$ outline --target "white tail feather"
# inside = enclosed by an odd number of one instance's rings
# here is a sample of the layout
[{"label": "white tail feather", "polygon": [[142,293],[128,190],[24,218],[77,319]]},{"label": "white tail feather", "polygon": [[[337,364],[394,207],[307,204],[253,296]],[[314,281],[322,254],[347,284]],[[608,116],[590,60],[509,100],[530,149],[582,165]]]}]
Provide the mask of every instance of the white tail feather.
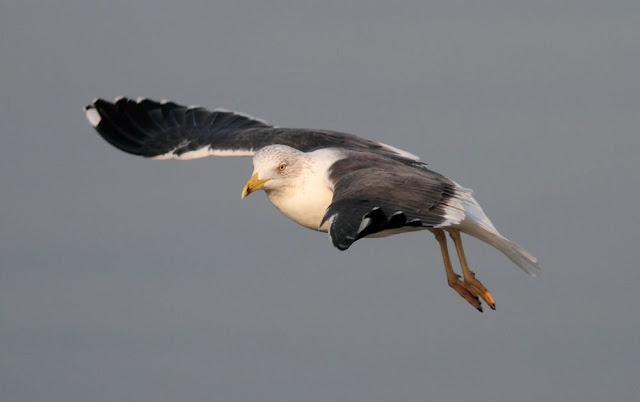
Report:
[{"label": "white tail feather", "polygon": [[538,276],[541,271],[541,266],[537,259],[534,257],[526,250],[514,242],[498,234],[494,234],[489,232],[485,232],[480,235],[473,233],[472,235],[488,243],[500,251],[525,272],[534,277]]},{"label": "white tail feather", "polygon": [[541,266],[538,260],[522,247],[501,235],[494,226],[475,199],[471,196],[470,191],[466,197],[461,197],[464,207],[466,217],[459,225],[460,230],[491,245],[508,257],[513,262],[524,271],[530,275],[536,277],[541,271]]}]

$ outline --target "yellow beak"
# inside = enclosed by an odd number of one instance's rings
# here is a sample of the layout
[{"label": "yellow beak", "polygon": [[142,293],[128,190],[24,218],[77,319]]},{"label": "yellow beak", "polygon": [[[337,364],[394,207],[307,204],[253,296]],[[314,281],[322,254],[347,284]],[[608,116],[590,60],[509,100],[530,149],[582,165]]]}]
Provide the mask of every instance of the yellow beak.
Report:
[{"label": "yellow beak", "polygon": [[254,173],[244,186],[242,190],[241,198],[243,199],[252,193],[258,190],[263,189],[265,184],[270,180],[268,179],[263,180],[258,178],[258,174]]}]

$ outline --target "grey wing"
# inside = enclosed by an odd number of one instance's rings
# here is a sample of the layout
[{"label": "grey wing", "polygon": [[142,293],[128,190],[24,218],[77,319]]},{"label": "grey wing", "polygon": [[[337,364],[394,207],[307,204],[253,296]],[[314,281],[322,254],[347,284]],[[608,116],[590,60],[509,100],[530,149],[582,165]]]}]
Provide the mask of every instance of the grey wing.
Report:
[{"label": "grey wing", "polygon": [[200,107],[187,107],[171,102],[158,102],[147,99],[133,100],[126,98],[119,98],[113,102],[97,99],[85,108],[86,115],[89,121],[105,140],[122,151],[141,156],[159,159],[192,159],[210,156],[250,156],[263,147],[274,144],[287,145],[305,152],[331,147],[359,150],[381,154],[410,163],[417,163],[418,158],[410,154],[387,145],[348,134],[324,130],[277,128],[261,120],[239,113],[223,110],[210,110]]},{"label": "grey wing", "polygon": [[335,247],[344,250],[349,248],[351,244],[361,238],[386,230],[406,227],[423,228],[443,227],[458,223],[466,217],[460,200],[470,195],[470,190],[464,189],[445,177],[422,166],[412,166],[378,155],[355,152],[350,156],[336,162],[330,169],[330,179],[334,185],[334,197],[321,223],[330,222],[329,234]]}]

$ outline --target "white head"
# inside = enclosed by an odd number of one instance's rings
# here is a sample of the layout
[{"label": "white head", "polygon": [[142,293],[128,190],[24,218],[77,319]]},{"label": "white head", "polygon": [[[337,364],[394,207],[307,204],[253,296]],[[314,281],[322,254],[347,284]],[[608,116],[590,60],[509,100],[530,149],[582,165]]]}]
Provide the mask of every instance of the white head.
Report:
[{"label": "white head", "polygon": [[283,145],[271,145],[261,149],[254,155],[253,160],[254,170],[252,176],[245,185],[242,191],[242,199],[254,192],[261,189],[268,191],[280,190],[290,186],[295,185],[296,180],[302,176],[308,165],[305,157],[305,153],[291,147]]}]

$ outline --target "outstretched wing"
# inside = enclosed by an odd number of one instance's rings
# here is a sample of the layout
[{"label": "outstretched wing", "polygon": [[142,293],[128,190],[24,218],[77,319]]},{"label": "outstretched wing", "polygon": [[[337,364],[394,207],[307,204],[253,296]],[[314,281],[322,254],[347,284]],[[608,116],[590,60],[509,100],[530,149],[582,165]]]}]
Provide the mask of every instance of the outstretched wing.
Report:
[{"label": "outstretched wing", "polygon": [[274,144],[287,145],[302,151],[307,152],[322,148],[332,147],[373,152],[413,164],[417,164],[418,158],[409,153],[384,144],[365,139],[349,134],[323,130],[277,128],[261,120],[239,113],[223,110],[210,110],[200,107],[187,107],[171,102],[158,102],[147,99],[132,100],[127,98],[118,98],[113,102],[97,99],[85,108],[86,115],[90,123],[106,141],[125,152],[155,159],[192,159],[210,156],[250,156],[263,147]]},{"label": "outstretched wing", "polygon": [[333,243],[338,249],[345,250],[356,240],[387,230],[400,229],[445,227],[461,222],[465,216],[462,200],[470,195],[470,190],[464,189],[445,177],[422,166],[412,166],[383,156],[358,152],[353,152],[350,156],[334,163],[329,170],[329,178],[334,186],[334,194],[332,202],[328,208],[321,225],[330,221],[329,233]]}]

